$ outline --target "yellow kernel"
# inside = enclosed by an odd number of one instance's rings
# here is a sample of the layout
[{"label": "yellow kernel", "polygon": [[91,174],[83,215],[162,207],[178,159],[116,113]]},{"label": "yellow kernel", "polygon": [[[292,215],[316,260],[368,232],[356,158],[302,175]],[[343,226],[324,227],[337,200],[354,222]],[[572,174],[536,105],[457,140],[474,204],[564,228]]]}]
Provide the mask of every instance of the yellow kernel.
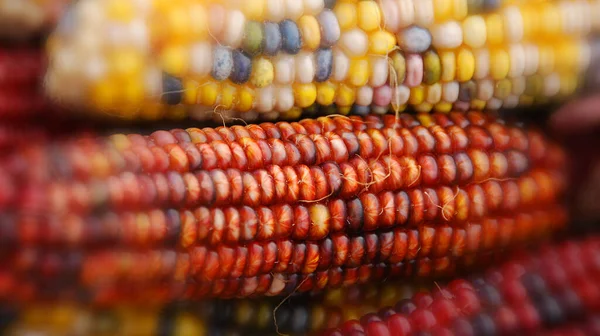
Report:
[{"label": "yellow kernel", "polygon": [[264,18],[265,0],[250,0],[252,1],[245,0],[247,1],[242,1],[243,5],[242,12],[246,15],[247,19],[252,20],[263,20]]},{"label": "yellow kernel", "polygon": [[369,63],[367,58],[359,58],[357,59],[352,59],[350,63],[348,74],[349,74],[348,83],[352,85],[357,87],[364,86],[368,82],[369,76]]},{"label": "yellow kernel", "polygon": [[434,107],[435,111],[443,113],[447,113],[451,112],[453,107],[452,103],[444,102],[439,102],[441,103],[437,103]]},{"label": "yellow kernel", "polygon": [[352,109],[352,106],[339,106],[337,109],[338,114],[345,115],[349,115]]},{"label": "yellow kernel", "polygon": [[436,20],[436,21],[443,22],[448,20],[451,18],[453,11],[453,5],[452,1],[446,0],[434,0],[433,4],[434,12],[434,16]]},{"label": "yellow kernel", "polygon": [[540,12],[540,31],[544,34],[548,36],[554,36],[560,34],[562,27],[562,16],[560,11],[558,7],[555,3],[543,3]]},{"label": "yellow kernel", "polygon": [[441,51],[437,54],[440,58],[442,72],[441,73],[441,80],[445,82],[452,81],[455,79],[456,73],[456,55],[451,51]]},{"label": "yellow kernel", "polygon": [[473,76],[475,69],[475,59],[473,53],[469,49],[465,48],[460,48],[457,53],[456,59],[457,63],[456,68],[456,79],[461,82],[470,80]]},{"label": "yellow kernel", "polygon": [[[170,42],[186,42],[190,40],[191,36],[192,18],[188,10],[187,6],[172,6],[163,14],[161,14],[161,20],[155,22],[158,30],[164,29],[166,33],[165,39]],[[159,27],[163,26],[163,28]]]},{"label": "yellow kernel", "polygon": [[490,74],[494,80],[498,80],[506,78],[510,69],[510,56],[505,50],[501,49],[496,49],[491,51],[490,56]]},{"label": "yellow kernel", "polygon": [[174,76],[182,77],[188,70],[190,63],[190,56],[189,49],[182,45],[174,45],[164,48],[160,57],[160,62],[163,70],[168,73]]},{"label": "yellow kernel", "polygon": [[377,29],[381,27],[381,15],[379,6],[377,1],[360,1],[357,8],[358,14],[358,26],[362,29],[367,32]]},{"label": "yellow kernel", "polygon": [[420,85],[415,87],[411,88],[410,92],[410,96],[408,102],[408,103],[412,105],[416,105],[420,104],[424,101],[425,97],[425,91],[424,86]]},{"label": "yellow kernel", "polygon": [[127,149],[131,147],[131,143],[129,139],[126,135],[122,134],[114,134],[109,136],[109,139],[114,147],[119,151],[122,151]]},{"label": "yellow kernel", "polygon": [[477,99],[473,99],[471,102],[471,108],[475,110],[484,110],[487,103],[487,101]]},{"label": "yellow kernel", "polygon": [[119,89],[116,84],[114,80],[108,78],[103,80],[95,82],[91,88],[91,93],[90,98],[94,106],[96,106],[100,109],[109,109],[113,108],[117,105],[116,103]]},{"label": "yellow kernel", "polygon": [[571,95],[576,89],[578,84],[576,74],[572,73],[566,73],[561,75],[560,76],[560,87],[559,94],[564,97],[567,96]]},{"label": "yellow kernel", "polygon": [[247,86],[243,86],[239,88],[238,93],[238,102],[235,108],[239,111],[244,112],[251,110],[253,106],[254,100],[254,90],[251,88]]},{"label": "yellow kernel", "polygon": [[336,96],[336,104],[339,106],[344,106],[348,107],[353,105],[356,97],[356,90],[354,87],[343,84],[341,84],[338,89]]},{"label": "yellow kernel", "polygon": [[540,74],[548,74],[554,71],[555,63],[555,56],[554,51],[552,47],[547,45],[540,45],[538,51],[539,49],[539,57],[538,70]]},{"label": "yellow kernel", "polygon": [[531,38],[535,37],[538,32],[539,26],[538,18],[540,14],[539,11],[539,5],[534,8],[530,6],[526,6],[521,8],[521,12],[523,23],[523,32],[524,38]]},{"label": "yellow kernel", "polygon": [[295,102],[298,107],[305,108],[311,106],[316,100],[317,93],[316,90],[316,86],[312,83],[305,84],[299,83],[295,83],[293,86]]},{"label": "yellow kernel", "polygon": [[383,30],[379,30],[370,34],[369,41],[370,41],[369,52],[373,54],[382,55],[386,55],[392,51],[396,46],[396,39],[395,35],[387,31]]},{"label": "yellow kernel", "polygon": [[285,112],[283,112],[281,113],[281,117],[282,119],[293,120],[299,120],[302,115],[302,109],[297,107],[293,107],[293,108]]},{"label": "yellow kernel", "polygon": [[266,58],[262,57],[259,57],[253,60],[252,71],[250,78],[250,81],[255,87],[260,88],[266,87],[272,83],[274,78],[274,68],[272,63]]},{"label": "yellow kernel", "polygon": [[306,49],[314,50],[318,48],[320,44],[321,40],[320,31],[320,26],[317,20],[314,16],[304,15],[298,21],[298,26],[301,33],[303,45]]},{"label": "yellow kernel", "polygon": [[237,88],[232,84],[228,82],[226,82],[222,84],[221,95],[221,99],[219,104],[219,108],[226,110],[230,110],[233,108],[234,104],[237,99],[236,95],[237,91]]},{"label": "yellow kernel", "polygon": [[128,49],[117,50],[109,55],[109,62],[115,75],[124,77],[128,77],[132,76],[139,75],[144,67],[144,58],[137,50],[126,48]]},{"label": "yellow kernel", "polygon": [[317,86],[317,101],[320,105],[327,106],[333,104],[335,98],[336,92],[336,86],[334,83],[327,81],[328,82],[318,83]]},{"label": "yellow kernel", "polygon": [[191,32],[194,40],[201,40],[207,37],[208,29],[208,19],[205,7],[199,4],[194,4],[189,7],[189,13],[191,20]]},{"label": "yellow kernel", "polygon": [[168,110],[167,111],[166,118],[173,119],[175,120],[187,118],[189,116],[188,111],[188,110],[185,105],[181,104],[181,105],[170,106]]},{"label": "yellow kernel", "polygon": [[486,23],[482,16],[477,15],[473,15],[468,17],[464,20],[462,24],[463,34],[463,40],[465,44],[473,48],[477,48],[481,47],[485,44],[487,32],[486,31]]},{"label": "yellow kernel", "polygon": [[186,79],[183,84],[184,86],[183,96],[183,100],[184,104],[193,105],[197,104],[198,102],[198,96],[199,88],[200,86],[198,82],[194,80]]},{"label": "yellow kernel", "polygon": [[487,42],[493,45],[497,45],[502,43],[504,39],[504,22],[502,16],[498,14],[490,14],[486,19],[486,24]]},{"label": "yellow kernel", "polygon": [[219,82],[210,81],[205,83],[201,87],[201,101],[202,105],[209,106],[214,106],[216,103],[219,95],[220,89]]},{"label": "yellow kernel", "polygon": [[131,78],[120,85],[121,96],[121,100],[124,105],[130,105],[133,109],[138,109],[140,104],[144,102],[144,88],[141,81],[136,78]]},{"label": "yellow kernel", "polygon": [[338,2],[334,8],[334,12],[338,20],[339,25],[342,30],[349,30],[353,28],[357,25],[357,11],[356,4],[347,2]]},{"label": "yellow kernel", "polygon": [[161,103],[147,103],[142,106],[140,110],[139,117],[145,120],[157,120],[162,118],[164,114],[164,112],[165,106]]},{"label": "yellow kernel", "polygon": [[555,69],[557,72],[561,72],[576,71],[578,63],[579,57],[579,49],[576,43],[569,41],[564,41],[564,42],[556,44],[554,48],[554,54],[556,59],[561,61],[555,64]]},{"label": "yellow kernel", "polygon": [[106,6],[107,15],[109,19],[126,22],[131,20],[135,15],[135,10],[131,1],[115,0],[109,0]]},{"label": "yellow kernel", "polygon": [[433,109],[433,105],[431,103],[425,102],[423,102],[419,104],[414,106],[415,110],[418,112],[424,113],[429,112]]},{"label": "yellow kernel", "polygon": [[526,95],[521,95],[519,98],[519,105],[524,106],[529,106],[533,104],[535,99],[534,98],[534,97]]},{"label": "yellow kernel", "polygon": [[[468,14],[468,4],[469,0],[452,0],[453,5],[453,15],[455,20],[461,20],[465,18]],[[451,0],[446,0],[450,3]]]}]

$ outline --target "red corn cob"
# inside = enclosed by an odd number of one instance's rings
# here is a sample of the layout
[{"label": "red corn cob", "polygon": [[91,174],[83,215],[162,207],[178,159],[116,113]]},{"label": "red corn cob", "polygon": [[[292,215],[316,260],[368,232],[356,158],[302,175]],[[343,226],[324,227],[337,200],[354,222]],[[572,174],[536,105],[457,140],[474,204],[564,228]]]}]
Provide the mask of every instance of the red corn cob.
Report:
[{"label": "red corn cob", "polygon": [[42,81],[45,64],[43,57],[43,53],[36,49],[12,48],[0,48],[0,119],[7,119],[11,120],[28,118],[35,114],[46,114],[50,113],[51,108],[44,97]]},{"label": "red corn cob", "polygon": [[377,314],[366,315],[357,320],[346,321],[339,329],[328,331],[326,335],[348,335],[358,332],[367,335],[405,335],[422,332],[427,332],[438,335],[480,335],[492,333],[498,335],[512,335],[526,332],[535,334],[575,320],[585,314],[596,314],[600,308],[600,288],[599,284],[600,268],[596,261],[600,254],[600,241],[597,236],[581,242],[571,242],[544,248],[534,254],[520,254],[502,266],[488,271],[484,277],[475,278],[471,281],[459,280],[454,281],[444,288],[439,288],[428,294],[419,293],[410,300],[400,301],[394,308],[384,308]]},{"label": "red corn cob", "polygon": [[165,132],[156,132],[151,135],[115,135],[106,139],[82,136],[73,139],[19,147],[15,154],[0,158],[5,184],[0,202],[4,206],[0,223],[2,274],[7,278],[4,283],[28,287],[31,295],[39,295],[46,288],[79,288],[107,299],[136,296],[123,290],[133,286],[161,292],[166,298],[240,297],[283,294],[318,290],[408,274],[422,276],[451,273],[457,264],[471,264],[491,253],[541,240],[563,227],[566,217],[560,202],[564,186],[564,153],[540,134],[479,113],[464,114],[350,118],[340,117],[253,126]]}]

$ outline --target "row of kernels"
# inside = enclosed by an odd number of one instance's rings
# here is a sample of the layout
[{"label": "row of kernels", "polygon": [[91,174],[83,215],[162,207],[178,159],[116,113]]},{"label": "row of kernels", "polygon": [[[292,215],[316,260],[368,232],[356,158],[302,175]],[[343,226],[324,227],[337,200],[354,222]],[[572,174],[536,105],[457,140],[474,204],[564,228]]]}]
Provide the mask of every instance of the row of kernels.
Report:
[{"label": "row of kernels", "polygon": [[328,8],[313,14],[307,14],[296,19],[273,20],[264,23],[260,20],[247,20],[242,13],[236,10],[227,11],[218,5],[213,5],[209,10],[210,17],[209,30],[211,37],[227,46],[234,48],[240,47],[250,54],[257,54],[263,51],[267,54],[272,55],[276,54],[280,49],[288,53],[295,54],[303,47],[310,50],[314,50],[320,46],[329,47],[336,43],[340,34],[340,28],[336,16]]},{"label": "row of kernels", "polygon": [[[522,7],[512,6],[503,9],[502,13],[496,13],[485,16],[476,15],[465,18],[462,22],[454,21],[439,23],[431,27],[432,43],[438,50],[458,48],[461,44],[474,48],[479,48],[487,45],[498,46],[504,43],[516,43],[544,38],[552,39],[558,34],[564,34],[570,36],[581,36],[589,33],[590,29],[591,10],[587,2],[564,2],[559,4],[549,3],[544,3]],[[538,20],[539,11],[542,11],[545,20]]]},{"label": "row of kernels", "polygon": [[236,9],[240,11],[251,20],[257,20],[261,21],[266,20],[278,22],[285,19],[296,20],[303,15],[316,15],[322,11],[325,7],[331,8],[331,1],[319,0],[300,0],[296,1],[290,0],[265,0],[251,1],[229,0],[215,2],[221,3],[227,8],[232,10]]},{"label": "row of kernels", "polygon": [[[446,82],[456,80],[460,82],[490,78],[496,80],[532,75],[538,73],[545,75],[555,72],[581,72],[589,66],[591,59],[591,48],[589,42],[585,40],[560,40],[553,45],[543,44],[514,44],[501,48],[485,49],[472,49],[463,47],[453,51],[428,51],[422,54],[405,53],[397,51],[390,54],[389,84],[404,84],[410,87],[426,84],[430,85],[439,81]],[[340,65],[334,64],[334,80],[344,79],[344,73],[335,71],[339,69],[344,70]],[[334,60],[344,62],[343,55],[338,55]]]}]

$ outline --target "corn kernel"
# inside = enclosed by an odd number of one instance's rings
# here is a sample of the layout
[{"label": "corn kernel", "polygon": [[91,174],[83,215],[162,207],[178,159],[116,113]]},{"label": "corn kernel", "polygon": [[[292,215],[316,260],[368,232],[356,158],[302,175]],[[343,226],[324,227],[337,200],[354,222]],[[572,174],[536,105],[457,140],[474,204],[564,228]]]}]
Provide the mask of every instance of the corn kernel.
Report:
[{"label": "corn kernel", "polygon": [[457,63],[456,68],[456,79],[461,82],[469,81],[473,76],[475,69],[475,61],[473,53],[469,49],[465,48],[458,49],[458,52],[456,58]]},{"label": "corn kernel", "polygon": [[328,82],[318,83],[317,86],[317,96],[316,100],[320,105],[327,106],[333,104],[336,94],[336,87],[337,87],[334,83],[327,81]]},{"label": "corn kernel", "polygon": [[350,107],[354,103],[356,96],[356,89],[353,87],[343,84],[341,84],[338,89],[337,94],[336,100],[336,104],[343,107]]},{"label": "corn kernel", "polygon": [[303,15],[298,21],[298,26],[300,30],[304,47],[310,50],[314,50],[318,48],[321,42],[320,29],[321,29],[317,20],[314,16]]},{"label": "corn kernel", "polygon": [[374,32],[370,34],[369,39],[370,43],[369,50],[370,53],[378,55],[386,55],[396,48],[396,39],[395,35],[383,30],[379,30]]},{"label": "corn kernel", "polygon": [[357,26],[357,9],[355,3],[344,2],[340,2],[335,5],[334,12],[338,20],[340,28],[343,30],[349,30]]},{"label": "corn kernel", "polygon": [[495,49],[490,52],[490,62],[491,66],[490,71],[491,77],[495,80],[500,80],[506,78],[510,69],[510,58],[509,53],[502,49]]},{"label": "corn kernel", "polygon": [[294,96],[296,103],[297,107],[305,108],[311,106],[316,100],[317,92],[315,84],[312,83],[306,84],[295,83],[293,86],[294,88]]},{"label": "corn kernel", "polygon": [[274,76],[274,70],[273,65],[267,58],[259,57],[253,60],[252,73],[250,77],[250,82],[258,88],[262,88],[268,86],[273,82]]},{"label": "corn kernel", "polygon": [[367,58],[359,58],[357,59],[352,59],[350,63],[349,73],[349,77],[348,82],[352,85],[358,87],[366,85],[368,81],[369,77],[369,63]]},{"label": "corn kernel", "polygon": [[201,99],[202,105],[211,106],[215,105],[219,96],[220,90],[220,86],[218,82],[210,81],[201,85],[200,89],[201,93]]},{"label": "corn kernel", "polygon": [[254,99],[255,99],[254,95],[254,91],[250,88],[246,86],[243,86],[238,89],[238,101],[236,106],[237,110],[241,112],[245,112],[251,110],[253,107]]},{"label": "corn kernel", "polygon": [[378,2],[374,1],[359,1],[358,4],[358,8],[356,9],[358,13],[358,26],[362,29],[367,32],[377,29],[381,28],[381,15]]},{"label": "corn kernel", "polygon": [[160,56],[160,59],[162,67],[166,72],[174,76],[180,77],[184,75],[188,70],[190,63],[190,59],[189,50],[186,46],[180,45],[174,45],[165,48]]}]

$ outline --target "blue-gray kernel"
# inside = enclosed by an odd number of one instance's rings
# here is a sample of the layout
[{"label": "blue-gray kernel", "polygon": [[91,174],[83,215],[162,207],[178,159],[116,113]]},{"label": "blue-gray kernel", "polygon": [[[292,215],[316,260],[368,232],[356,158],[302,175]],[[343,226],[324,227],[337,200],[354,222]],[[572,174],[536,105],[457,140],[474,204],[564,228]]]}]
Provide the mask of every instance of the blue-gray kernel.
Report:
[{"label": "blue-gray kernel", "polygon": [[232,71],[233,65],[233,61],[232,52],[229,48],[221,46],[217,46],[214,50],[213,55],[213,67],[211,73],[212,77],[217,80],[221,81],[227,79],[230,75]]},{"label": "blue-gray kernel", "polygon": [[316,82],[323,82],[329,79],[331,75],[333,67],[333,56],[331,48],[321,48],[316,51],[315,55],[316,67],[316,71],[315,78]]}]

